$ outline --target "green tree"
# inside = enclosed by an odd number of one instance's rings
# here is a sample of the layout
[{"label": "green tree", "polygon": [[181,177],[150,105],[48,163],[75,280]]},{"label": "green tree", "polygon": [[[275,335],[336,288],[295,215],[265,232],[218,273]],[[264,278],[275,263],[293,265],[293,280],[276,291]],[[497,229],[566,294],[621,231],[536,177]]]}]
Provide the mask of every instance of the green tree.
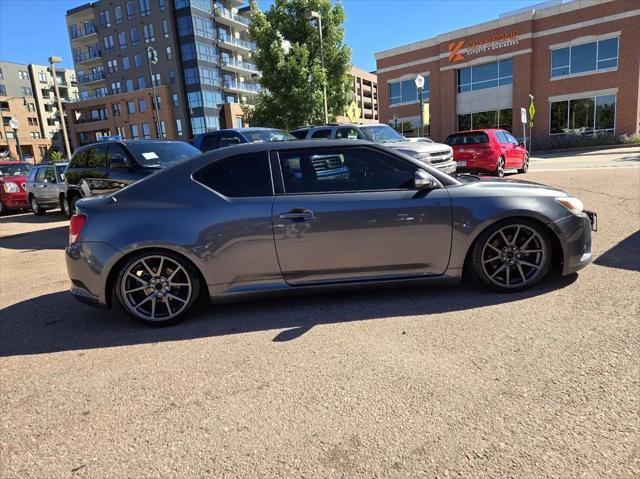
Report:
[{"label": "green tree", "polygon": [[[253,125],[290,129],[304,124],[324,124],[323,90],[322,85],[326,79],[329,120],[334,121],[336,116],[343,114],[351,97],[351,51],[344,43],[344,28],[345,12],[340,4],[332,5],[330,0],[278,0],[265,12],[259,11],[256,2],[252,0],[251,6],[253,13],[249,33],[256,44],[255,63],[262,74],[261,83],[264,88],[257,98],[255,107],[246,109],[248,120]],[[321,66],[319,31],[316,20],[310,21],[306,15],[311,11],[319,12],[322,16],[323,41],[325,72]]]},{"label": "green tree", "polygon": [[60,151],[57,151],[55,150],[51,152],[50,157],[52,161],[56,162],[60,162],[62,159],[62,155]]}]

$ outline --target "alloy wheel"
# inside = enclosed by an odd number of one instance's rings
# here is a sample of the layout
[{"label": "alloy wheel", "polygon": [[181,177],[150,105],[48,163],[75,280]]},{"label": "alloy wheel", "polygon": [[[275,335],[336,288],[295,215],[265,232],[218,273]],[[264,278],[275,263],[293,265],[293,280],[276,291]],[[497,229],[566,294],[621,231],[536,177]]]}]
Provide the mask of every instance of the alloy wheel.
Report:
[{"label": "alloy wheel", "polygon": [[523,224],[512,224],[501,228],[491,235],[485,243],[481,252],[482,267],[488,281],[501,288],[523,288],[536,281],[540,273],[544,268],[547,253],[546,244],[540,233],[533,228]]},{"label": "alloy wheel", "polygon": [[65,195],[61,201],[62,211],[66,216],[70,217],[71,215],[70,208],[68,200]]},{"label": "alloy wheel", "polygon": [[498,177],[503,177],[504,175],[504,167],[505,165],[504,158],[500,157],[498,161],[497,170],[496,168],[496,173]]},{"label": "alloy wheel", "polygon": [[190,305],[193,293],[193,285],[189,274],[184,266],[174,259],[163,255],[148,255],[136,259],[125,271],[120,282],[120,292],[124,305],[130,313],[146,321],[155,322],[162,322],[171,320],[179,315]]}]

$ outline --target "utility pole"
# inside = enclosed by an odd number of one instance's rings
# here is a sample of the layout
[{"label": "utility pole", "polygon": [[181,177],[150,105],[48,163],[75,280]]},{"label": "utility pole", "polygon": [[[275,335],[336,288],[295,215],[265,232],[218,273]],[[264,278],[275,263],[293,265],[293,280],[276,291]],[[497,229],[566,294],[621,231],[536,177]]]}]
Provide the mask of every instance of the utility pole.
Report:
[{"label": "utility pole", "polygon": [[419,73],[415,79],[415,83],[417,88],[419,98],[420,112],[420,123],[418,131],[418,136],[421,137],[425,135],[423,135],[424,125],[424,110],[423,97],[422,93],[425,81],[423,76]]},{"label": "utility pole", "polygon": [[66,126],[64,111],[62,107],[57,80],[55,65],[57,63],[61,63],[62,59],[56,56],[52,56],[48,58],[51,68],[51,72],[53,79],[55,94],[57,101],[58,111],[60,116],[60,120],[65,149],[67,155],[67,159],[70,160],[72,156],[72,154],[67,133]]},{"label": "utility pole", "polygon": [[[9,124],[9,126],[13,129],[15,138],[16,139],[17,151],[20,161],[24,162],[24,159],[19,140],[19,124],[16,118],[11,118]],[[7,144],[8,146],[8,141]]]},{"label": "utility pole", "polygon": [[161,133],[157,100],[157,98],[153,73],[152,66],[158,63],[158,59],[157,52],[152,46],[147,47],[148,64],[149,70],[153,97],[152,102],[152,107],[154,114],[154,121],[156,129],[157,138],[161,138]]},{"label": "utility pole", "polygon": [[329,123],[328,110],[327,94],[326,79],[327,76],[325,68],[324,59],[323,38],[322,25],[322,16],[319,12],[311,11],[306,15],[306,19],[311,20],[315,18],[318,20],[318,24],[320,44],[320,48],[321,66],[323,73],[323,95],[325,125]]}]

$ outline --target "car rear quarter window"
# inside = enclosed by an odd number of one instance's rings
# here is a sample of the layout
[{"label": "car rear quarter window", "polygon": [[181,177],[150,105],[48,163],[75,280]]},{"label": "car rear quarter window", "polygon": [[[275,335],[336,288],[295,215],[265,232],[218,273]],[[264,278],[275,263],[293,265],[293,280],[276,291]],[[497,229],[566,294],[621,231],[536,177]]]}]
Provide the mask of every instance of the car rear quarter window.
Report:
[{"label": "car rear quarter window", "polygon": [[311,139],[329,139],[331,136],[332,129],[321,129],[314,131],[311,136]]},{"label": "car rear quarter window", "polygon": [[235,133],[222,133],[220,136],[220,148],[239,144],[243,143],[239,135]]},{"label": "car rear quarter window", "polygon": [[471,132],[469,133],[462,133],[450,135],[446,138],[445,143],[450,146],[466,145],[473,144],[489,143],[489,138],[487,134],[483,132]]},{"label": "car rear quarter window", "polygon": [[205,167],[193,174],[194,180],[227,197],[251,197],[274,196],[268,157],[266,152],[254,153],[234,156],[219,160]]},{"label": "car rear quarter window", "polygon": [[291,131],[290,134],[299,139],[305,139],[307,135],[307,130],[299,130],[297,131]]}]

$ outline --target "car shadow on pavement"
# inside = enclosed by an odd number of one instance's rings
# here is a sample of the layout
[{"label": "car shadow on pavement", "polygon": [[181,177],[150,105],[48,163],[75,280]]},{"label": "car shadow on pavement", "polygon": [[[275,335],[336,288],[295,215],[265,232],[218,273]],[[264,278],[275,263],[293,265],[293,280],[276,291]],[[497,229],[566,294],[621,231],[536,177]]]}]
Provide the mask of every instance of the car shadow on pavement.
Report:
[{"label": "car shadow on pavement", "polygon": [[0,248],[31,251],[53,249],[63,250],[68,245],[68,225],[58,227],[0,237]]},{"label": "car shadow on pavement", "polygon": [[112,311],[92,308],[76,302],[68,292],[58,292],[30,299],[7,307],[0,312],[0,357],[144,344],[265,331],[278,331],[272,340],[278,342],[294,340],[318,325],[421,315],[433,315],[519,301],[565,288],[576,280],[577,274],[564,277],[550,276],[545,283],[523,292],[507,294],[492,293],[473,284],[454,286],[419,285],[408,287],[389,287],[363,291],[326,294],[315,293],[303,296],[270,298],[240,303],[198,306],[184,322],[165,328],[150,328],[131,321],[119,308]]},{"label": "car shadow on pavement", "polygon": [[32,212],[26,213],[21,212],[13,214],[10,213],[0,217],[0,225],[13,223],[20,224],[42,224],[65,221],[68,221],[68,218],[58,211],[52,211],[42,216],[37,216],[31,213]]},{"label": "car shadow on pavement", "polygon": [[640,230],[638,230],[599,256],[593,263],[597,265],[634,271],[640,271]]}]

